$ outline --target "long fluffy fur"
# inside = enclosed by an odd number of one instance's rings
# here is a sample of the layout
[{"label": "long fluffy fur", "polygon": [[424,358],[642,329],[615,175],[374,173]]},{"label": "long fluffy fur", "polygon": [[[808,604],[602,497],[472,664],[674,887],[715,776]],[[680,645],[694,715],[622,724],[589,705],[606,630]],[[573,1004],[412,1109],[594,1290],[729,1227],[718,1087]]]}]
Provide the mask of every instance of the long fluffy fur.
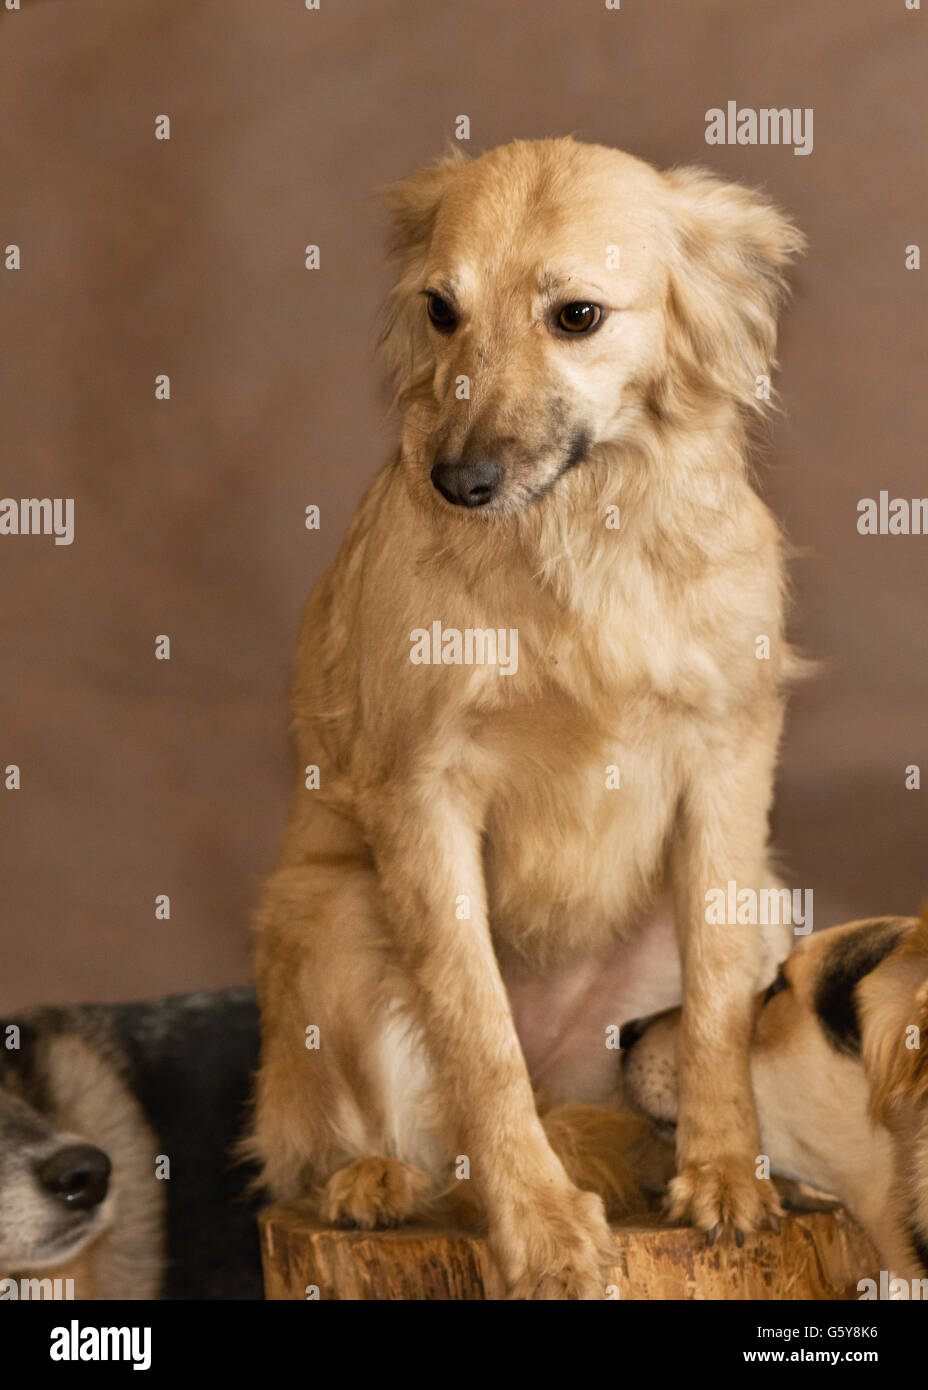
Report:
[{"label": "long fluffy fur", "polygon": [[[610,1247],[600,1205],[570,1183],[539,1123],[493,950],[495,933],[538,965],[602,949],[632,930],[663,887],[673,887],[684,959],[688,1053],[677,1206],[712,1223],[716,1160],[742,1196],[719,1217],[749,1226],[764,1218],[766,1196],[750,1176],[754,1123],[746,1059],[751,993],[786,950],[788,935],[756,937],[735,926],[705,930],[704,890],[731,877],[755,887],[775,881],[766,851],[767,818],[785,688],[800,667],[784,636],[784,579],[780,530],[747,481],[750,424],[764,408],[754,378],[771,372],[784,268],[802,244],[794,226],[762,197],[694,170],[663,175],[616,151],[563,140],[514,143],[474,161],[448,157],[391,189],[397,279],[386,309],[384,344],[403,416],[401,447],[367,493],[337,559],[306,604],[294,668],[293,712],[300,768],[320,766],[321,788],[309,794],[299,776],[278,867],[266,886],[255,924],[264,1038],[253,1145],[272,1193],[290,1197],[369,1155],[397,1156],[439,1180],[451,1155],[472,1155],[503,1273],[512,1291],[595,1292]],[[634,296],[593,346],[562,350],[547,333],[525,331],[527,282],[556,283],[563,261],[583,255],[600,277],[593,225],[609,240],[611,209],[630,268],[609,292]],[[434,618],[463,627],[519,629],[519,671],[409,667],[407,633]],[[505,474],[499,510],[453,514],[428,480],[437,453],[480,447],[500,458]],[[422,294],[432,274],[455,273],[474,304],[472,327],[444,345],[427,326]],[[624,799],[605,803],[601,772],[617,748],[629,777]],[[621,508],[621,537],[605,528],[606,507]],[[304,1048],[306,1026],[321,1026],[319,1051]],[[453,391],[462,374],[472,383],[466,404]],[[473,915],[463,924],[453,910],[463,894]],[[756,659],[755,639],[769,637],[769,660]],[[564,457],[586,444],[584,460],[569,469]]]}]

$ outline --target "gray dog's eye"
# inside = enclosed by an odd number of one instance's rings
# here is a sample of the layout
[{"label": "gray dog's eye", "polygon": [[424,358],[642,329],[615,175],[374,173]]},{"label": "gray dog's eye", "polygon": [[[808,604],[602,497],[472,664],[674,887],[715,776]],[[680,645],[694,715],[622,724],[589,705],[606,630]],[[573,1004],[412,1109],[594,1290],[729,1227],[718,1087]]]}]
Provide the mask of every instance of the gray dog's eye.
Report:
[{"label": "gray dog's eye", "polygon": [[576,334],[588,333],[598,325],[602,317],[602,309],[597,305],[590,302],[570,302],[561,308],[557,320],[558,327],[569,333]]},{"label": "gray dog's eye", "polygon": [[457,318],[452,308],[445,299],[438,295],[430,292],[427,296],[427,309],[430,320],[435,327],[441,331],[446,332],[452,331],[457,323]]}]

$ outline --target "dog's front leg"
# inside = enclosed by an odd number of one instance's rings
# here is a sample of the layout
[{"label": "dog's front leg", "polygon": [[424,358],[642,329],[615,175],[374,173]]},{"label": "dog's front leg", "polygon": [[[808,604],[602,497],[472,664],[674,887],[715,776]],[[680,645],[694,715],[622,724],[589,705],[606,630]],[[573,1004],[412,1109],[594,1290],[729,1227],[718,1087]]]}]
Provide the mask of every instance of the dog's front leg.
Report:
[{"label": "dog's front leg", "polygon": [[[669,1211],[672,1219],[689,1221],[714,1235],[727,1225],[740,1233],[775,1219],[782,1211],[772,1181],[756,1175],[759,1135],[750,1077],[749,1048],[762,951],[757,917],[741,925],[728,909],[742,889],[752,890],[756,904],[761,888],[774,886],[766,855],[767,823],[779,719],[772,717],[736,748],[728,747],[693,770],[681,810],[681,822],[673,856],[676,913],[683,977],[683,1005],[679,1044],[680,1107],[677,1134],[678,1176],[671,1182]],[[749,895],[742,916],[751,916]]]},{"label": "dog's front leg", "polygon": [[490,937],[478,823],[456,807],[468,802],[449,785],[413,788],[408,783],[368,796],[366,820],[398,961],[415,986],[423,1030],[436,1075],[439,1096],[487,1212],[491,1247],[511,1296],[541,1298],[603,1298],[606,1272],[615,1261],[615,1249],[599,1197],[575,1188],[551,1148],[537,1115],[531,1086]]}]

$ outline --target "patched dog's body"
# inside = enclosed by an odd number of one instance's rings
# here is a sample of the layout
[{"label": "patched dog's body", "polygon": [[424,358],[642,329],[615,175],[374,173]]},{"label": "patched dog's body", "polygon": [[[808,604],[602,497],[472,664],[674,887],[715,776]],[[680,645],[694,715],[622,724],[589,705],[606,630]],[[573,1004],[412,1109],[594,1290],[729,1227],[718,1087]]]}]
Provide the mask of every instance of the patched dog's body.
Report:
[{"label": "patched dog's body", "polygon": [[249,1174],[234,1158],[258,1046],[257,1010],[253,990],[235,989],[126,1005],[89,1005],[32,1009],[1,1023],[0,1044],[0,1276],[14,1280],[34,1277],[72,1280],[75,1299],[184,1299],[261,1298],[262,1290],[254,1204],[244,1197]]},{"label": "patched dog's body", "polygon": [[[455,1154],[469,1156],[505,1275],[514,1292],[596,1294],[609,1238],[594,1201],[570,1187],[540,1128],[514,1022],[544,979],[556,996],[560,972],[581,979],[588,962],[617,977],[642,932],[675,930],[680,942],[693,1057],[676,1195],[680,1215],[751,1226],[764,1218],[767,1195],[752,1179],[746,1037],[752,992],[787,950],[788,928],[707,927],[705,892],[733,880],[759,889],[777,882],[766,857],[767,819],[785,685],[795,666],[783,636],[781,543],[775,523],[745,478],[746,418],[757,405],[754,375],[770,368],[780,267],[800,243],[791,226],[759,199],[691,172],[664,176],[614,151],[557,140],[504,147],[471,164],[452,161],[401,184],[395,197],[401,270],[386,340],[402,383],[403,447],[366,496],[338,558],[309,600],[300,632],[293,703],[301,769],[280,860],[258,913],[257,971],[264,1032],[254,1150],[277,1197],[329,1181],[327,1214],[350,1218],[351,1165],[382,1157],[389,1200],[361,1214],[368,1223],[411,1216],[442,1181]],[[518,667],[411,661],[410,640],[438,620],[444,628],[517,631]],[[543,1083],[559,1099],[610,1100],[617,1080],[602,1034],[590,1037],[588,1059],[548,1060]],[[593,335],[581,344],[566,327],[595,291],[601,301]],[[677,952],[669,950],[656,994],[679,990]],[[619,241],[621,272],[609,271],[612,242]]]},{"label": "patched dog's body", "polygon": [[[807,937],[787,959],[775,984],[757,1000],[751,1055],[752,1079],[759,1120],[761,1152],[768,1157],[772,1173],[835,1195],[869,1231],[886,1270],[903,1277],[922,1279],[928,1272],[928,1074],[921,1040],[928,1024],[928,919],[890,918],[856,922]],[[623,1033],[625,1096],[662,1128],[674,1125],[677,1115],[679,1010]]]}]

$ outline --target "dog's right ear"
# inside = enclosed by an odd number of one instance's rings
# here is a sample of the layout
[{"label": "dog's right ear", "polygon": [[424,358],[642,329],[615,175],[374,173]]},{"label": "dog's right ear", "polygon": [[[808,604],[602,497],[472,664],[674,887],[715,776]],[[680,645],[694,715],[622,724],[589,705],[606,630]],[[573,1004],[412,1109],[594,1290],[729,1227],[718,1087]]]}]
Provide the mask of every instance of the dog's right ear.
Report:
[{"label": "dog's right ear", "polygon": [[881,967],[860,984],[863,1028],[863,1058],[870,1087],[870,1113],[874,1123],[883,1123],[891,1132],[896,1150],[896,1175],[894,1204],[901,1231],[910,1250],[912,1261],[923,1273],[928,1273],[928,1042],[928,910],[918,924]]},{"label": "dog's right ear", "polygon": [[927,911],[917,925],[904,939],[880,969],[862,981],[859,990],[863,1027],[863,1058],[871,1090],[871,1111],[874,1119],[892,1126],[896,1114],[916,1105],[928,1110],[928,915]]},{"label": "dog's right ear", "polygon": [[380,342],[396,380],[398,399],[406,395],[431,374],[432,363],[423,302],[419,296],[420,280],[439,208],[446,193],[469,158],[456,146],[452,146],[447,153],[431,165],[385,187],[383,195],[390,212],[392,227],[390,250],[398,269],[397,279],[387,298],[384,308],[384,323]]}]

